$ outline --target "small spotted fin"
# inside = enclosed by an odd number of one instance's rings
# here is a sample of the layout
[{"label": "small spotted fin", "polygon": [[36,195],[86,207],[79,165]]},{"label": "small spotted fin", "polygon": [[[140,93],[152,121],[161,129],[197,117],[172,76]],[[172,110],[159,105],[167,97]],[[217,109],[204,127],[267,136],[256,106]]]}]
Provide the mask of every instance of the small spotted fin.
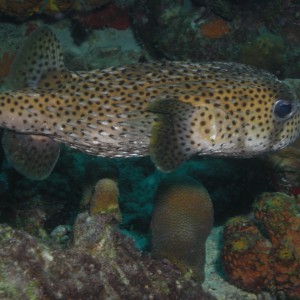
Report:
[{"label": "small spotted fin", "polygon": [[2,143],[4,151],[8,160],[18,172],[27,177],[34,180],[42,180],[49,176],[55,165],[59,156],[60,149],[59,144],[44,136],[38,136],[21,134],[6,130],[5,130],[2,137]]},{"label": "small spotted fin", "polygon": [[193,155],[197,153],[193,148],[188,134],[193,113],[195,109],[192,104],[182,102],[178,100],[168,99],[161,100],[156,100],[148,104],[147,111],[157,114],[157,118],[152,127],[150,144],[149,147],[149,151],[151,159],[160,170],[166,172],[170,172],[176,169],[180,164],[188,159]]},{"label": "small spotted fin", "polygon": [[8,80],[10,87],[15,90],[28,87],[33,88],[39,87],[41,82],[45,81],[46,77],[51,78],[64,75],[69,73],[66,69],[63,62],[63,54],[59,42],[53,32],[48,27],[41,27],[32,33],[25,42],[17,54],[10,69],[10,72]]}]

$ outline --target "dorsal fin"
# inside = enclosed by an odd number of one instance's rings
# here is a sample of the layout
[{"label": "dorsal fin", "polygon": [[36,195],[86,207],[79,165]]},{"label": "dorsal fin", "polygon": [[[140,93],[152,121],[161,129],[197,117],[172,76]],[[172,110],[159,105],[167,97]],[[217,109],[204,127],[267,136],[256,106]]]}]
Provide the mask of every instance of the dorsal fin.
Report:
[{"label": "dorsal fin", "polygon": [[54,73],[60,74],[64,73],[68,73],[64,65],[62,51],[59,42],[53,32],[48,27],[40,27],[30,35],[18,52],[11,67],[8,80],[9,84],[12,89],[20,89],[28,87],[32,88],[36,88],[43,79],[48,76],[53,76]]}]

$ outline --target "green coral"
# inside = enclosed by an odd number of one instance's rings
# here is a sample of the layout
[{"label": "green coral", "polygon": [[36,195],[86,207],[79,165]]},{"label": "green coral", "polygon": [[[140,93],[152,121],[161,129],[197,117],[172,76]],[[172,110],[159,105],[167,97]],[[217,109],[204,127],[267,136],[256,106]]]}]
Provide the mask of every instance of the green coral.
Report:
[{"label": "green coral", "polygon": [[265,69],[274,73],[283,72],[283,67],[285,63],[285,52],[286,50],[283,38],[274,34],[268,32],[264,32],[257,37],[249,43],[248,43],[241,48],[239,61],[243,63],[255,66],[261,68]]}]

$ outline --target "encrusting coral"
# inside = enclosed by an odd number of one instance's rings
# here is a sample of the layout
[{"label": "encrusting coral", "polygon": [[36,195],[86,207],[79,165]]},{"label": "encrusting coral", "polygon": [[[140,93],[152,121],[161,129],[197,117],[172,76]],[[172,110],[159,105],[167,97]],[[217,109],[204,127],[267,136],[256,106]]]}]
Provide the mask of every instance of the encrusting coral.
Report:
[{"label": "encrusting coral", "polygon": [[241,288],[254,292],[268,291],[276,295],[283,294],[290,299],[299,299],[300,295],[300,217],[299,215],[300,199],[296,197],[292,197],[282,193],[264,193],[256,199],[254,206],[254,218],[246,217],[239,217],[229,221],[225,226],[223,235],[224,241],[224,245],[222,251],[222,258],[225,272],[231,282]]},{"label": "encrusting coral", "polygon": [[205,242],[213,224],[213,206],[209,195],[205,188],[197,181],[190,177],[177,176],[166,179],[160,184],[156,193],[153,214],[151,222],[151,240],[152,252],[155,257],[166,258],[176,265],[184,273],[188,273],[201,282],[204,282]]}]

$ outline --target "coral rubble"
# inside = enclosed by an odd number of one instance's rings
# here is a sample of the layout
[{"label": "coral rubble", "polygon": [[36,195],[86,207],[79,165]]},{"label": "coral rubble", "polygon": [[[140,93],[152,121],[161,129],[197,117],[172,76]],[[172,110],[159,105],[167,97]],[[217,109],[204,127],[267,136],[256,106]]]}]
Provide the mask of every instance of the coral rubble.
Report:
[{"label": "coral rubble", "polygon": [[191,281],[184,281],[172,266],[161,262],[152,260],[149,256],[142,256],[134,247],[132,242],[129,238],[122,235],[115,229],[116,220],[110,215],[99,214],[91,217],[86,212],[78,216],[74,226],[73,244],[69,249],[63,250],[55,246],[43,243],[21,230],[15,230],[5,225],[0,225],[0,299],[142,299],[214,299],[202,291],[201,286]]},{"label": "coral rubble", "polygon": [[299,299],[300,295],[300,275],[299,271],[300,265],[300,221],[299,212],[300,202],[299,198],[292,197],[282,193],[263,193],[256,200],[254,204],[254,218],[246,217],[239,217],[229,221],[224,228],[224,244],[222,252],[222,257],[225,272],[231,282],[240,287],[249,291],[255,292],[268,291],[275,295],[283,294],[290,299]]}]

